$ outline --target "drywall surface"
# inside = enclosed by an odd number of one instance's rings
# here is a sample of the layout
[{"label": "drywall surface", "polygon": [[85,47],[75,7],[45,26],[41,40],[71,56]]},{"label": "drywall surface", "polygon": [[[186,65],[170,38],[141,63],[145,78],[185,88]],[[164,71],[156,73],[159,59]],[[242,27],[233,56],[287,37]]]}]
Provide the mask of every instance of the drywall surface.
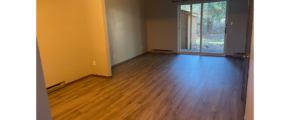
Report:
[{"label": "drywall surface", "polygon": [[253,23],[252,36],[251,40],[251,44],[250,59],[248,80],[247,93],[246,103],[245,114],[245,120],[254,120],[254,21]]},{"label": "drywall surface", "polygon": [[[227,26],[227,34],[226,51],[226,55],[233,55],[235,52],[240,53],[245,53],[246,41],[247,26],[248,18],[248,0],[229,0],[229,6]],[[233,25],[230,25],[230,22],[233,22]]]},{"label": "drywall surface", "polygon": [[[91,0],[37,0],[37,36],[43,68],[45,80],[46,80],[46,87],[53,85],[60,82],[65,81],[68,83],[90,74],[95,74],[107,76],[111,76],[109,52],[106,32],[105,16],[103,7],[104,1],[100,0],[95,1]],[[92,65],[94,60],[97,65]]]},{"label": "drywall surface", "polygon": [[104,0],[83,0],[84,4],[84,11],[86,27],[87,36],[91,55],[91,59],[90,64],[91,62],[91,65],[93,60],[97,64],[92,67],[92,74],[102,75],[106,76],[110,76],[112,75],[111,70],[111,65],[108,36],[107,29],[106,13],[105,8],[105,4]]},{"label": "drywall surface", "polygon": [[151,51],[152,49],[156,49],[173,50],[176,54],[177,50],[177,4],[171,2],[171,0],[145,0],[146,22],[147,20],[147,30],[148,50]]},{"label": "drywall surface", "polygon": [[36,83],[37,101],[37,120],[52,120],[50,108],[48,100],[48,98],[46,90],[45,82],[43,72],[42,65],[40,57],[38,45],[37,46],[37,79]]},{"label": "drywall surface", "polygon": [[147,41],[145,11],[143,1],[144,0],[105,0],[108,31],[109,41],[110,45],[111,59],[111,64],[114,65],[146,52],[147,52]]}]

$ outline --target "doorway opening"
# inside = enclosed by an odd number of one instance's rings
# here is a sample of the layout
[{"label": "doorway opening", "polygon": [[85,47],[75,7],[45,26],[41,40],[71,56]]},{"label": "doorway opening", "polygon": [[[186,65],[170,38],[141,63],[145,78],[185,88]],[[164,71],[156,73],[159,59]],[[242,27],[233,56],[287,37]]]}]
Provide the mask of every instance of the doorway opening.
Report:
[{"label": "doorway opening", "polygon": [[191,4],[187,4],[179,5],[179,19],[178,23],[179,27],[179,53],[201,54],[215,54],[224,55],[225,51],[226,29],[226,25],[227,1],[220,1],[216,2],[201,3]]}]

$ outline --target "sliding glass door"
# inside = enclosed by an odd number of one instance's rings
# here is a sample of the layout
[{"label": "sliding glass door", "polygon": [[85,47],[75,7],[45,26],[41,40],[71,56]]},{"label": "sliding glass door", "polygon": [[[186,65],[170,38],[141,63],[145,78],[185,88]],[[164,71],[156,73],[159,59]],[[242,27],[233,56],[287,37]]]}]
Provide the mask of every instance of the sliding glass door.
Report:
[{"label": "sliding glass door", "polygon": [[192,4],[180,5],[179,18],[180,37],[179,44],[180,52],[202,53],[223,54],[224,52],[225,35],[226,29],[226,1],[222,1],[218,2],[202,3]]}]

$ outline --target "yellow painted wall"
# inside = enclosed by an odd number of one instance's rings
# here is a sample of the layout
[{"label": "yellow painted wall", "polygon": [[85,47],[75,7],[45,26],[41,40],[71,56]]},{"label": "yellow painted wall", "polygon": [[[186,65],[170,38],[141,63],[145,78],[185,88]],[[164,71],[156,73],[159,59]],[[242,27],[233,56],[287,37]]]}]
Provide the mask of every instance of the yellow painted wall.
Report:
[{"label": "yellow painted wall", "polygon": [[99,66],[97,67],[93,67],[92,69],[92,73],[100,75],[111,76],[111,64],[109,46],[108,36],[107,29],[106,13],[105,8],[105,4],[104,0],[82,0],[84,3],[84,13],[86,20],[87,37],[88,37],[90,51],[91,53],[91,59],[95,61],[96,61],[96,66]]},{"label": "yellow painted wall", "polygon": [[[102,0],[37,0],[37,36],[43,68],[46,83],[46,87],[50,86],[62,81],[70,82],[90,74],[95,74],[107,76],[111,76],[111,69],[109,52],[106,28],[104,1]],[[94,60],[97,65],[92,65]]]}]

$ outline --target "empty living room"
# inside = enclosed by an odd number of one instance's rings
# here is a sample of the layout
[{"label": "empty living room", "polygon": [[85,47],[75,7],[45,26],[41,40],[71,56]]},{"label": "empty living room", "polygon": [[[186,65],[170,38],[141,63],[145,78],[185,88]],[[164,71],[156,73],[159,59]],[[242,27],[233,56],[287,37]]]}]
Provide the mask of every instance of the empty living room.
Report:
[{"label": "empty living room", "polygon": [[131,119],[140,120],[243,120],[245,115],[249,65],[251,58],[251,47],[253,19],[253,0],[243,0],[219,1],[213,0],[195,1],[147,0],[66,0],[37,0],[37,38],[40,62],[43,70],[43,76],[50,110],[51,118],[55,120],[77,119],[82,120],[127,120]]}]

